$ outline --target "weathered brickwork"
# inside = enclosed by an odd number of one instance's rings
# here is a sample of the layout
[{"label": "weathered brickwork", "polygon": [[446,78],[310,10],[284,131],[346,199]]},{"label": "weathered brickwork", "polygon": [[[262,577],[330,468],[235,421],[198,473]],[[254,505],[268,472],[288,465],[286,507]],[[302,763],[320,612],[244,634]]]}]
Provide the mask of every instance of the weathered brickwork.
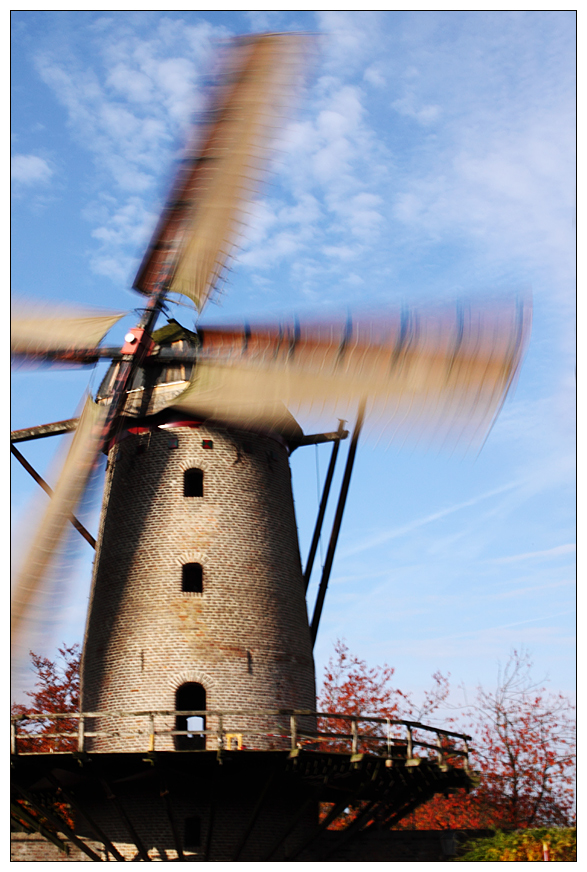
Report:
[{"label": "weathered brickwork", "polygon": [[[86,712],[142,712],[175,710],[177,689],[189,682],[204,686],[207,710],[315,709],[314,667],[297,537],[287,448],[279,437],[172,417],[165,420],[134,419],[132,429],[123,431],[110,451],[82,664],[82,710]],[[187,819],[198,818],[204,843],[187,858],[199,859],[230,860],[250,817],[252,803],[265,785],[235,776],[228,764],[216,767],[209,783],[186,784],[173,790],[173,816],[182,843]],[[269,796],[241,858],[259,858],[280,841],[276,860],[316,824],[317,806],[293,790]],[[164,801],[164,784],[153,790],[134,782],[113,788],[152,859],[176,859],[175,839]],[[88,751],[148,751],[151,723],[145,718],[96,717],[86,725],[88,731],[115,732],[115,736],[87,738]],[[245,748],[287,748],[288,717],[270,720],[249,716],[227,716],[222,724],[225,732],[241,733]],[[136,858],[137,850],[116,807],[98,792],[86,798],[86,808],[128,860]],[[197,562],[202,568],[202,592],[182,592],[182,565]],[[184,473],[192,468],[203,471],[203,495],[184,496]],[[173,750],[175,744],[170,736],[157,736],[155,751]],[[155,729],[174,729],[172,716],[158,718]],[[304,810],[284,842],[284,827],[297,817],[301,806]],[[216,731],[219,721],[208,713],[205,726]],[[216,736],[209,736],[206,747],[216,749]]]},{"label": "weathered brickwork", "polygon": [[[400,831],[376,831],[361,834],[351,841],[344,841],[344,832],[326,831],[312,845],[310,849],[297,856],[297,860],[314,862],[324,860],[332,862],[443,862],[453,860],[456,854],[462,852],[470,840],[492,836],[492,830],[404,830]],[[73,845],[69,845],[69,853],[65,854],[37,834],[11,833],[11,861],[81,861],[90,859]],[[152,845],[149,850],[149,855],[153,860],[172,859],[177,855],[173,849]],[[126,858],[133,859],[138,855],[135,845],[122,841],[119,849]],[[86,839],[95,852],[106,859],[106,853],[102,846]],[[186,854],[188,859],[202,859],[203,849]],[[224,850],[228,854],[231,844],[228,830],[223,841]],[[277,863],[284,854],[279,850],[271,860]],[[295,848],[295,833],[289,837],[289,844]],[[243,852],[242,860],[247,860],[247,853]],[[336,845],[343,841],[339,850]]]},{"label": "weathered brickwork", "polygon": [[[75,845],[68,842],[67,838],[62,835],[61,837],[65,847],[65,851],[61,850],[38,833],[12,832],[10,838],[10,860],[14,862],[48,861],[53,862],[69,862],[91,861],[91,858]],[[87,840],[87,842],[93,850],[105,859],[104,853],[101,846]]]},{"label": "weathered brickwork", "polygon": [[[206,689],[206,709],[315,708],[314,670],[301,570],[287,450],[279,439],[246,431],[198,425],[164,427],[122,438],[110,451],[105,494],[84,651],[82,675],[82,711],[117,711],[174,710],[176,689],[186,682],[199,682]],[[182,593],[182,563],[199,562],[203,569],[203,593]],[[94,740],[94,750],[142,750],[147,739]],[[183,496],[184,472],[192,468],[203,470],[203,497]],[[224,722],[225,729],[244,727],[241,719]],[[173,747],[171,738],[157,740],[160,750]],[[137,723],[117,724],[117,728],[136,732]],[[203,440],[212,440],[213,449],[202,447]],[[113,726],[101,718],[97,728]],[[248,723],[264,730],[264,722]],[[156,727],[174,726],[170,720]],[[206,727],[215,728],[212,717]],[[147,718],[141,728],[148,732]]]}]

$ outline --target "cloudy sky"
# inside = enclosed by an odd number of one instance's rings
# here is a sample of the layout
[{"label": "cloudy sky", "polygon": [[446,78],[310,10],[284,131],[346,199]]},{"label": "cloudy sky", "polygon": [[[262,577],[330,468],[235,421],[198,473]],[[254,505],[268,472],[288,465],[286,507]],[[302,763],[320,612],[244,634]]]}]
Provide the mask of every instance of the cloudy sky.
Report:
[{"label": "cloudy sky", "polygon": [[[435,670],[451,673],[454,684],[490,683],[513,647],[530,649],[538,676],[550,675],[553,689],[574,689],[574,586],[575,14],[568,12],[337,12],[309,13],[15,12],[12,17],[12,290],[14,297],[76,302],[129,311],[141,303],[129,288],[166,193],[191,118],[199,110],[219,39],[246,32],[304,30],[320,35],[297,111],[281,132],[279,149],[262,196],[251,207],[247,231],[223,294],[203,315],[202,324],[275,315],[373,310],[400,304],[531,290],[534,302],[533,334],[519,380],[481,453],[366,440],[361,444],[316,650],[318,676],[339,637],[368,662],[393,664],[400,687],[420,690]],[[16,372],[13,381],[13,429],[72,417],[86,387],[97,388],[100,372]],[[302,555],[305,560],[330,447],[300,449],[291,457]],[[58,631],[69,643],[82,637],[91,559],[81,553],[75,594]],[[13,461],[13,502],[18,550],[35,485]],[[23,453],[51,483],[59,439],[24,444]],[[137,316],[132,313],[111,337],[114,343]],[[194,315],[180,308],[175,317],[192,327]]]}]

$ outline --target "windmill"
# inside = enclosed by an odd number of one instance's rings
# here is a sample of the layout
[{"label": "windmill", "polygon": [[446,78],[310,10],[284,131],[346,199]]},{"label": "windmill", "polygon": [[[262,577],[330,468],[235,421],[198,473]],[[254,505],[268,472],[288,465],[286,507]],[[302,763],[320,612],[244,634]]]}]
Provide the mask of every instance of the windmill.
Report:
[{"label": "windmill", "polygon": [[[358,720],[353,720],[350,751],[343,763],[310,744],[317,727],[313,651],[362,420],[418,433],[485,435],[504,400],[523,355],[529,324],[529,306],[515,301],[487,309],[469,306],[327,323],[184,327],[173,319],[157,330],[157,320],[175,294],[188,299],[200,314],[222,277],[249,199],[266,163],[267,142],[300,73],[307,38],[291,34],[269,34],[233,41],[205,116],[180,165],[169,199],[132,287],[145,299],[141,315],[119,350],[100,346],[103,337],[122,315],[79,312],[20,313],[13,323],[13,354],[25,359],[83,363],[112,360],[95,399],[88,397],[79,419],[17,433],[15,441],[76,430],[63,470],[19,576],[13,597],[12,628],[16,646],[43,587],[53,553],[74,513],[99,453],[107,454],[108,464],[84,647],[77,751],[59,762],[19,755],[15,790],[34,806],[37,791],[57,786],[78,811],[72,836],[97,860],[96,841],[113,858],[294,859],[317,833],[316,803],[335,797],[332,815],[353,796],[365,796],[371,814],[388,823],[439,790],[470,784],[468,771],[447,766],[441,750],[430,766],[414,765],[412,731],[398,746],[411,776],[396,775],[388,723],[385,764],[380,754],[366,760],[359,749]],[[356,417],[332,541],[311,622],[304,601],[312,560],[302,573],[290,480],[289,453],[303,445],[333,441],[333,462],[346,431],[331,422]],[[331,426],[331,432],[305,436],[291,412],[308,407]]]}]

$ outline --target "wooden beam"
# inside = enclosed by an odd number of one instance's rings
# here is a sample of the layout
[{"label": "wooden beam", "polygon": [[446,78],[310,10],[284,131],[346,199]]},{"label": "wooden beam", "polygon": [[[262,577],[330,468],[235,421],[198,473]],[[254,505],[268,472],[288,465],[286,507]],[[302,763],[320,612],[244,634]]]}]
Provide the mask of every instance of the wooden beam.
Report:
[{"label": "wooden beam", "polygon": [[292,852],[291,851],[283,860],[288,862],[293,860],[315,840],[349,804],[351,800],[346,796],[336,804],[305,840]]},{"label": "wooden beam", "polygon": [[68,854],[68,847],[66,843],[48,830],[41,824],[39,820],[29,813],[27,809],[15,802],[11,801],[11,816],[17,824],[22,825],[23,819],[30,828],[35,830],[44,838],[53,844],[66,855]]},{"label": "wooden beam", "polygon": [[23,788],[19,785],[14,785],[15,789],[30,805],[35,811],[44,817],[84,853],[94,861],[100,861],[103,859],[80,839],[76,835],[73,831],[59,815],[47,808],[42,806],[35,801],[28,791]]},{"label": "wooden beam", "polygon": [[250,833],[257,819],[269,789],[275,778],[277,772],[277,768],[273,768],[258,798],[254,808],[245,828],[244,832],[232,858],[232,863],[238,860]]},{"label": "wooden beam", "polygon": [[107,781],[103,778],[98,778],[101,784],[108,800],[112,802],[119,816],[122,820],[131,838],[137,849],[139,855],[143,861],[152,861],[142,842],[126,813],[124,809],[111,789]]},{"label": "wooden beam", "polygon": [[167,816],[168,818],[177,854],[177,859],[180,861],[184,861],[185,857],[183,853],[181,842],[173,814],[168,788],[165,784],[161,783],[160,788],[160,795],[164,802]]},{"label": "wooden beam", "polygon": [[341,439],[346,439],[349,435],[348,431],[342,429],[342,421],[338,431],[315,434],[304,435],[299,438],[290,440],[291,451],[292,451],[299,447],[308,445],[325,443],[328,442],[337,442]]},{"label": "wooden beam", "polygon": [[34,427],[16,430],[11,432],[11,444],[16,442],[29,441],[54,435],[58,435],[73,431],[78,427],[79,417],[67,420],[41,425]]},{"label": "wooden beam", "polygon": [[50,782],[63,796],[68,803],[77,813],[83,817],[96,837],[98,841],[102,841],[106,849],[115,857],[117,861],[124,861],[125,859],[116,848],[100,827],[80,805],[77,801],[59,782],[52,772],[46,772],[46,777]]}]

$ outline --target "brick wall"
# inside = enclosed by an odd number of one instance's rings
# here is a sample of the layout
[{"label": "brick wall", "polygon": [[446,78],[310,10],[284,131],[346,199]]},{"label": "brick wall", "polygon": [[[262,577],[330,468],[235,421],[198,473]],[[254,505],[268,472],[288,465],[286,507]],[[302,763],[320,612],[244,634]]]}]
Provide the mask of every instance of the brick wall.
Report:
[{"label": "brick wall", "polygon": [[[311,850],[298,857],[298,861],[319,861],[327,854],[326,860],[332,862],[443,862],[451,860],[471,839],[492,835],[488,830],[442,830],[417,831],[402,831],[376,832],[356,837],[338,850],[334,850],[344,834],[337,832],[327,832],[323,834],[318,844],[314,843]],[[89,858],[73,845],[68,846],[69,854],[64,854],[38,834],[11,833],[11,861],[72,861],[89,860]],[[148,853],[153,860],[172,860],[175,855],[175,851],[153,846]],[[137,856],[136,847],[123,841],[120,846],[124,855],[130,860]],[[230,821],[227,817],[223,825],[225,845],[230,845]],[[103,856],[105,852],[92,842],[92,848]],[[188,857],[198,858],[201,852],[189,852]],[[237,811],[238,819],[233,819],[235,824],[240,822],[241,815]],[[240,859],[245,862],[248,858],[245,851]],[[270,841],[266,836],[265,841],[270,847]],[[272,860],[279,861],[279,854]]]},{"label": "brick wall", "polygon": [[[63,837],[66,851],[62,851],[56,846],[37,833],[12,832],[10,842],[10,859],[14,862],[38,861],[63,862],[69,861],[73,862],[90,861],[90,857],[74,845],[70,843]],[[103,853],[92,844],[92,849],[99,853]]]},{"label": "brick wall", "polygon": [[[82,708],[86,711],[175,709],[175,690],[186,681],[204,685],[208,709],[289,708],[315,708],[314,670],[302,578],[287,450],[279,439],[246,431],[201,426],[154,427],[148,434],[129,435],[111,449],[84,649],[82,673]],[[203,593],[182,593],[182,563],[199,562],[203,568]],[[183,476],[190,467],[204,471],[203,497],[183,497]],[[100,750],[138,750],[143,747],[129,738],[94,744]],[[212,440],[213,449],[202,448],[203,440]],[[102,719],[97,728],[111,726]],[[162,740],[161,749],[173,747]]]}]

